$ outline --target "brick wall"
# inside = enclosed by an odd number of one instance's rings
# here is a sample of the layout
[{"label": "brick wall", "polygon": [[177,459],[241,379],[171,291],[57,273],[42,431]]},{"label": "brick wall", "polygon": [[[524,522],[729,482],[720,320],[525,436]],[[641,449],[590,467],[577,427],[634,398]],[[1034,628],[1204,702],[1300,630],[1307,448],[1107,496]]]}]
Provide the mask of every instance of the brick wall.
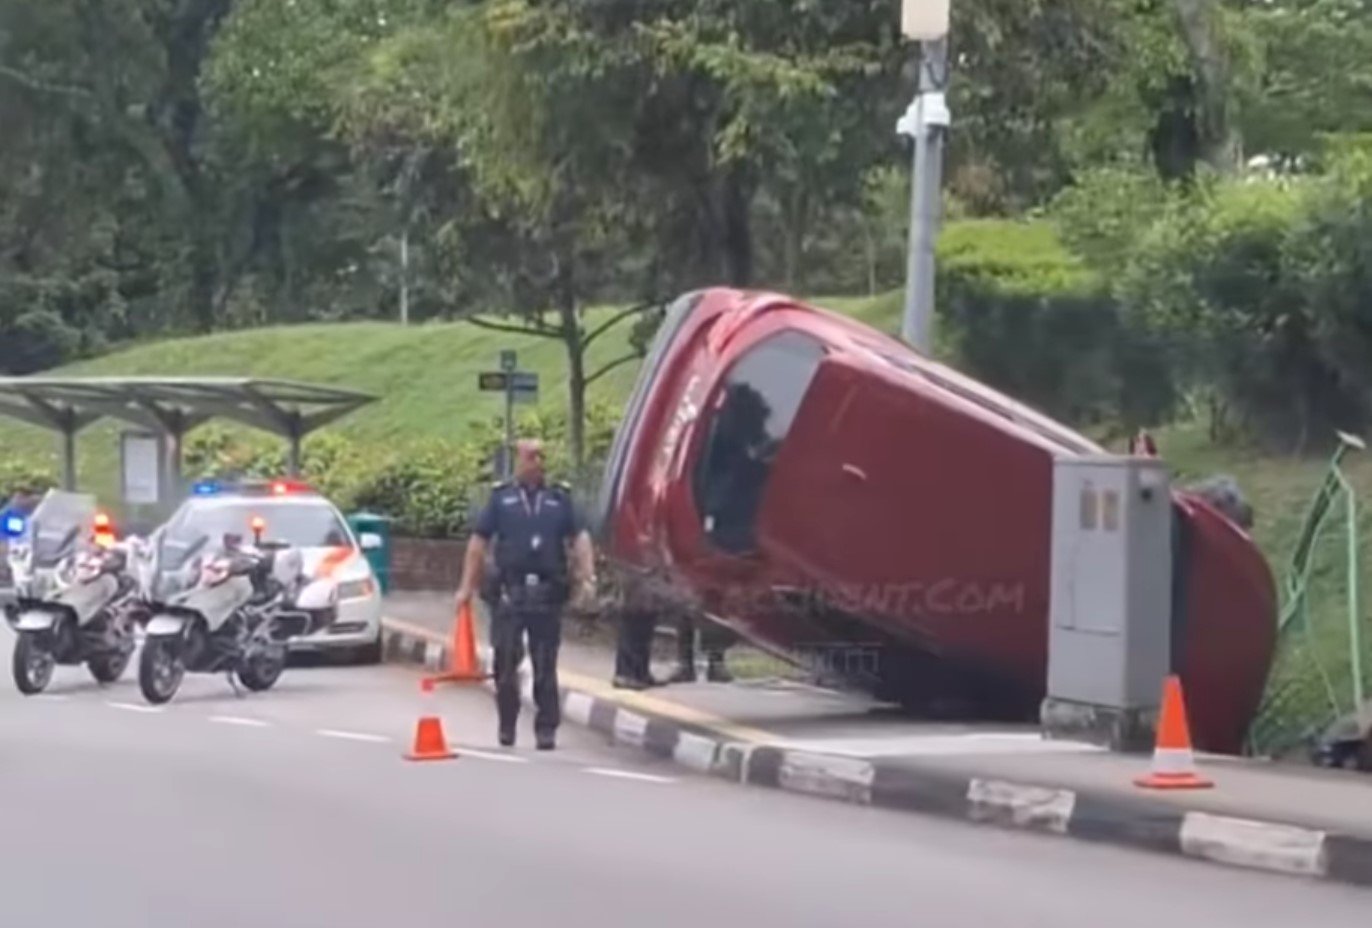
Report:
[{"label": "brick wall", "polygon": [[393,589],[409,591],[456,590],[461,578],[462,562],[466,547],[466,540],[429,540],[405,538],[393,538],[391,584]]}]

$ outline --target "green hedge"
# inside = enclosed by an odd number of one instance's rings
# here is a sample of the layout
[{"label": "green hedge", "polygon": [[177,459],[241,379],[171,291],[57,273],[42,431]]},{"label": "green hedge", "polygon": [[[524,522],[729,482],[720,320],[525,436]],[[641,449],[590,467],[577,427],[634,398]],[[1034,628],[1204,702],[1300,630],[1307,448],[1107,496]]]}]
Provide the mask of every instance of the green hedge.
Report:
[{"label": "green hedge", "polygon": [[[498,421],[472,423],[464,437],[448,441],[399,442],[393,447],[376,447],[329,433],[310,438],[304,445],[301,464],[304,477],[345,511],[367,510],[392,517],[397,534],[423,538],[445,538],[463,535],[496,476],[491,467],[504,435]],[[186,441],[184,473],[188,479],[251,477],[266,478],[282,474],[287,463],[280,443],[246,432],[210,426],[194,431]],[[579,474],[572,468],[567,444],[565,415],[529,412],[517,422],[517,436],[542,438],[546,446],[550,475],[573,482],[584,501],[593,490],[597,464],[607,453],[615,422],[616,411],[608,405],[596,405],[587,410],[587,467]]]},{"label": "green hedge", "polygon": [[1282,180],[1252,179],[1202,184],[1141,230],[1124,271],[1115,280],[1114,292],[1134,323],[1158,334],[1176,376],[1188,389],[1213,393],[1212,418],[1229,430],[1286,452],[1332,442],[1334,430],[1363,431],[1372,425],[1372,185],[1372,157],[1357,153],[1339,162],[1326,175]]},{"label": "green hedge", "polygon": [[964,371],[1058,418],[1081,425],[1115,421],[1125,428],[1161,419],[1173,401],[1170,379],[1148,348],[1148,335],[1130,326],[1101,278],[1065,248],[1053,225],[1044,221],[973,220],[950,224],[940,242],[939,301],[946,338],[956,361]]},{"label": "green hedge", "polygon": [[52,468],[26,458],[0,455],[0,507],[15,493],[22,490],[42,492],[57,485],[59,481],[55,472]]}]

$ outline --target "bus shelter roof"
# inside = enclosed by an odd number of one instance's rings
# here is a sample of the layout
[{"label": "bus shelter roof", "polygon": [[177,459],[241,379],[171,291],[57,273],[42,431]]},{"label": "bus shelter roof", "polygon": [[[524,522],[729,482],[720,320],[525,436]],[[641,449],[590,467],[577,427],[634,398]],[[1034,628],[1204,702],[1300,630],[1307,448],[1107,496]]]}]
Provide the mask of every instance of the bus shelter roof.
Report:
[{"label": "bus shelter roof", "polygon": [[90,377],[78,378],[0,377],[0,415],[58,431],[75,432],[104,417],[143,427],[179,435],[212,418],[222,418],[296,440],[374,401],[376,397],[354,390],[283,380],[246,378]]},{"label": "bus shelter roof", "polygon": [[179,470],[180,442],[186,432],[212,419],[224,419],[281,436],[290,442],[290,465],[293,472],[299,469],[300,445],[302,438],[374,401],[377,397],[355,390],[284,380],[232,377],[0,377],[0,415],[57,432],[63,436],[64,487],[75,489],[74,437],[79,431],[102,419],[117,420],[173,439],[175,465]]}]

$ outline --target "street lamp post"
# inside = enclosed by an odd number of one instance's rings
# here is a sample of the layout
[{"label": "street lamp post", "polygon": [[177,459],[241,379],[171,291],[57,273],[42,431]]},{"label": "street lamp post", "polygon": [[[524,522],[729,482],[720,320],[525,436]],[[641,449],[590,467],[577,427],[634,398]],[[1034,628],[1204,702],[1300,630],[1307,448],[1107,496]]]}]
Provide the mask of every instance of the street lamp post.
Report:
[{"label": "street lamp post", "polygon": [[931,335],[935,290],[935,246],[940,221],[943,142],[950,120],[945,93],[948,75],[949,0],[902,0],[902,32],[908,38],[920,41],[920,65],[917,95],[898,124],[897,131],[914,139],[910,223],[905,306],[901,336],[917,350],[926,354],[931,352]]}]

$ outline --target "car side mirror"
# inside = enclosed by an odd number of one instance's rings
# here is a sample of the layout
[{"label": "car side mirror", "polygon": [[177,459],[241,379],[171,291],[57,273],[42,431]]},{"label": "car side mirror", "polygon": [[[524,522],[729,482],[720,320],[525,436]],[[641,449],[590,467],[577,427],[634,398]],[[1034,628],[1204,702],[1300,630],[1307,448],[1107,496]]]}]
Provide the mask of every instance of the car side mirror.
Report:
[{"label": "car side mirror", "polygon": [[362,550],[367,551],[380,549],[383,545],[383,540],[381,536],[375,533],[364,532],[359,535],[359,544]]}]

